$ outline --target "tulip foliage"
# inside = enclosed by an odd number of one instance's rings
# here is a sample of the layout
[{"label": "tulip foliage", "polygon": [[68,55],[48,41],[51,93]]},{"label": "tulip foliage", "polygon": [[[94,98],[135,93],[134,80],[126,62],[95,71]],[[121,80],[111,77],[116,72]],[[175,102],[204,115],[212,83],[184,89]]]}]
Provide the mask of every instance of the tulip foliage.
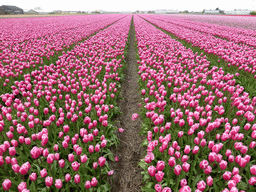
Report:
[{"label": "tulip foliage", "polygon": [[[144,170],[142,173],[145,184],[141,191],[155,191],[159,192],[174,191],[184,192],[189,191],[255,191],[256,178],[255,165],[256,128],[255,113],[256,98],[247,93],[241,85],[237,84],[233,74],[226,74],[224,70],[215,66],[210,68],[210,64],[205,55],[196,53],[189,49],[185,48],[182,44],[144,20],[145,19],[152,23],[163,24],[158,26],[168,27],[178,32],[179,27],[169,27],[169,23],[159,20],[163,16],[153,15],[135,15],[134,20],[138,54],[139,80],[143,102],[140,115],[143,120],[142,133],[146,138],[143,144],[147,149],[145,157],[139,164]],[[180,35],[189,35],[180,31]]]},{"label": "tulip foliage", "polygon": [[[10,23],[5,24],[16,27],[12,28],[1,24],[1,39],[0,43],[1,81],[8,82],[11,92],[1,92],[0,111],[0,180],[4,190],[19,191],[56,191],[64,189],[68,191],[110,191],[110,186],[106,179],[114,173],[109,167],[108,160],[115,161],[109,147],[117,145],[117,129],[113,125],[113,117],[120,112],[117,106],[125,63],[124,58],[127,51],[127,39],[131,20],[131,16],[125,15],[107,15],[95,16],[78,16],[51,18],[10,19]],[[44,56],[50,58],[57,53],[61,51],[56,62],[49,64],[44,64]],[[64,52],[64,48],[74,43],[78,44],[71,49]],[[97,33],[82,42],[78,42],[93,33]],[[31,29],[26,26],[19,28],[24,21]],[[10,78],[14,80],[5,81]]]}]

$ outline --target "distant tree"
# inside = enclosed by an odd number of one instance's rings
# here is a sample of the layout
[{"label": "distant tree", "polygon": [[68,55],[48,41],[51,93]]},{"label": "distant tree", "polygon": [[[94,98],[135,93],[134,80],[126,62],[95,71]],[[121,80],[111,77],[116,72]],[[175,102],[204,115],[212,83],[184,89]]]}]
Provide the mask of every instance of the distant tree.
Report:
[{"label": "distant tree", "polygon": [[201,12],[204,14],[205,13],[205,9]]},{"label": "distant tree", "polygon": [[256,11],[252,11],[251,13],[250,11],[250,15],[256,15]]},{"label": "distant tree", "polygon": [[218,6],[215,10],[219,10]]}]

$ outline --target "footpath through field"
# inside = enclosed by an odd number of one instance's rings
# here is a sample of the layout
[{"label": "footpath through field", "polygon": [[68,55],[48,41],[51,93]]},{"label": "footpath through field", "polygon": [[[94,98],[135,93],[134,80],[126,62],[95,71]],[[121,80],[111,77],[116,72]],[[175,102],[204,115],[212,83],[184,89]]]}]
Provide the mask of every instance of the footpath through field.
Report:
[{"label": "footpath through field", "polygon": [[141,191],[141,186],[142,182],[141,171],[138,166],[139,160],[143,158],[142,153],[144,151],[140,146],[142,142],[142,137],[139,135],[141,124],[140,120],[138,119],[134,121],[131,118],[133,113],[137,113],[139,108],[138,106],[140,99],[137,82],[138,82],[137,67],[136,55],[135,44],[135,36],[134,29],[133,20],[132,20],[130,28],[129,44],[127,57],[125,59],[127,63],[127,67],[125,71],[125,79],[122,85],[122,94],[123,100],[120,101],[119,106],[122,113],[118,118],[120,122],[119,126],[124,129],[124,134],[119,134],[120,145],[118,147],[115,155],[119,157],[119,162],[114,164],[113,167],[115,171],[114,178],[114,182],[112,186],[112,191],[115,192],[134,192]]}]

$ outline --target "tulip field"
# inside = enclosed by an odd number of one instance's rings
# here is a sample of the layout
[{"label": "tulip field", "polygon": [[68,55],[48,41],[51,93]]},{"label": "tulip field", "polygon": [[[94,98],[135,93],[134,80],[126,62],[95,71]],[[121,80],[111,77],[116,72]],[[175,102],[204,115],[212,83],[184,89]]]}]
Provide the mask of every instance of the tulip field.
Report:
[{"label": "tulip field", "polygon": [[[138,15],[108,14],[104,15],[80,15],[68,16],[0,19],[0,175],[1,191],[17,191],[21,192],[32,191],[81,191],[92,192],[119,191],[115,184],[119,182],[131,191],[156,192],[209,192],[233,192],[256,192],[256,75],[256,28],[250,25],[256,22],[250,17],[174,15],[156,15],[152,14]],[[130,188],[134,175],[125,176],[117,173],[125,168],[123,162],[134,165],[131,157],[122,156],[128,149],[128,144],[120,140],[120,134],[126,134],[135,152],[137,148],[144,147],[136,165],[141,169],[136,173],[142,178],[138,189]],[[116,121],[122,113],[128,113],[131,106],[137,110],[127,121],[141,123],[139,132],[144,141],[139,146],[128,130],[132,129],[129,123],[123,127],[118,127]],[[137,83],[125,92],[136,90],[140,98],[139,103],[126,99],[122,85],[131,83],[130,78]],[[129,76],[126,69],[128,65],[136,66],[137,71]],[[136,63],[132,61],[128,53],[131,48],[136,51]],[[127,100],[125,111],[119,104],[122,99]],[[131,34],[134,35],[135,45],[131,44]],[[113,151],[121,146],[122,150]]]}]

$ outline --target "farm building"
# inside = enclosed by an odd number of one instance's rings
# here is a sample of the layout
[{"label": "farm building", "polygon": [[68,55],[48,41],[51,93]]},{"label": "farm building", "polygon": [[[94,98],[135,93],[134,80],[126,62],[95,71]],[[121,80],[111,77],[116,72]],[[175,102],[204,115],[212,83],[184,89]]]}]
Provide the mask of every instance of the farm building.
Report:
[{"label": "farm building", "polygon": [[158,14],[172,14],[170,13],[176,14],[180,12],[177,10],[170,10],[166,9],[162,9],[160,10],[155,10],[155,13]]},{"label": "farm building", "polygon": [[20,7],[6,5],[2,5],[1,7],[0,5],[0,14],[3,14],[1,15],[6,14],[24,14],[24,13],[23,9],[19,8]]},{"label": "farm building", "polygon": [[230,15],[250,15],[250,13],[251,11],[247,9],[236,9],[232,11],[225,11],[225,14]]},{"label": "farm building", "polygon": [[211,10],[206,10],[205,9],[204,14],[220,14],[220,10],[213,10],[209,9]]}]

